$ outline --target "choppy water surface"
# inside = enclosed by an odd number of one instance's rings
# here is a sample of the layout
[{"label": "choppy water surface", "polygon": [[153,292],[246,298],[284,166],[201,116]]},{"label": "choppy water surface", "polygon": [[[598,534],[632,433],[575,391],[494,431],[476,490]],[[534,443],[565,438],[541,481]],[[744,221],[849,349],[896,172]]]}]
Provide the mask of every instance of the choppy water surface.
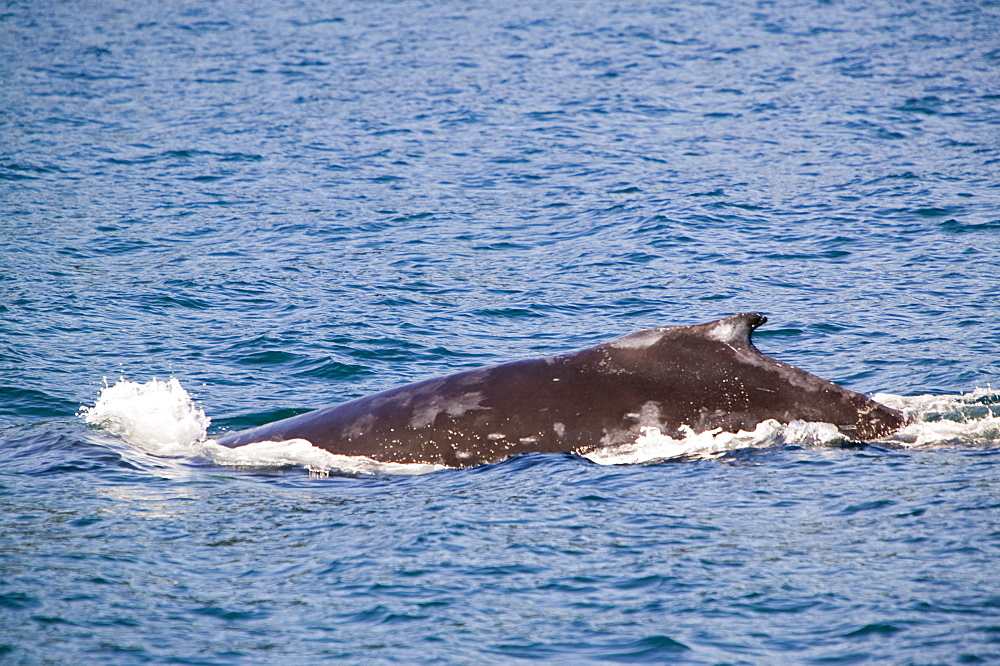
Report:
[{"label": "choppy water surface", "polygon": [[[1000,661],[1000,486],[1000,6],[993,2],[594,3],[222,2],[7,2],[0,18],[0,662],[400,662],[989,663]],[[771,318],[754,336],[762,351],[908,412],[912,425],[883,442],[852,444],[820,424],[763,424],[754,432],[643,441],[605,456],[532,455],[466,471],[402,467],[332,457],[301,442],[231,450],[215,446],[212,436],[436,375],[513,359],[564,352],[650,326],[696,323],[751,309]]]}]

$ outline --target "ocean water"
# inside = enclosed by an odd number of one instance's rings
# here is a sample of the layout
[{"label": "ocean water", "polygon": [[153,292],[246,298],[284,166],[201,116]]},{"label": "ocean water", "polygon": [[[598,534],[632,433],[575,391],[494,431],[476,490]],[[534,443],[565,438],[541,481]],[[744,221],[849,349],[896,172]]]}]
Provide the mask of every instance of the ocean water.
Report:
[{"label": "ocean water", "polygon": [[[1000,4],[993,1],[450,2],[9,1],[0,15],[0,663],[679,663],[953,664],[1000,662]],[[824,424],[761,424],[755,431],[647,439],[606,455],[533,454],[468,470],[386,465],[329,455],[301,441],[224,449],[215,436],[433,376],[510,360],[566,352],[647,327],[699,323],[742,311],[762,311],[771,321],[754,335],[761,351],[906,411],[912,424],[883,442],[849,443]]]}]

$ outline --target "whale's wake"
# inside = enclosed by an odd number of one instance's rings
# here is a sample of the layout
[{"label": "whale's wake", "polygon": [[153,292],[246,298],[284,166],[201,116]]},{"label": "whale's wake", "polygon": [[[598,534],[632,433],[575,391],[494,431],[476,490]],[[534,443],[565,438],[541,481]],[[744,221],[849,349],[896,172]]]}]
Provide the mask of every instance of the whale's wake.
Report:
[{"label": "whale's wake", "polygon": [[[208,436],[210,419],[175,378],[164,381],[154,379],[142,384],[123,379],[104,388],[93,407],[82,406],[79,414],[86,422],[115,435],[140,452],[162,458],[189,458],[224,466],[248,468],[304,467],[318,474],[418,474],[444,469],[442,465],[383,463],[361,456],[334,455],[301,439],[278,442],[258,442],[229,449]],[[876,394],[874,399],[905,414],[909,424],[900,431],[873,444],[895,449],[984,448],[1000,446],[1000,391],[980,388],[966,394],[910,396]],[[790,446],[817,447],[844,445],[850,441],[831,424],[796,421],[786,425],[770,419],[758,425],[753,431],[725,432],[718,429],[699,433],[689,430],[680,440],[663,435],[655,428],[645,428],[636,442],[603,448],[585,454],[586,458],[601,465],[636,464],[658,461],[714,458],[736,450]]]}]

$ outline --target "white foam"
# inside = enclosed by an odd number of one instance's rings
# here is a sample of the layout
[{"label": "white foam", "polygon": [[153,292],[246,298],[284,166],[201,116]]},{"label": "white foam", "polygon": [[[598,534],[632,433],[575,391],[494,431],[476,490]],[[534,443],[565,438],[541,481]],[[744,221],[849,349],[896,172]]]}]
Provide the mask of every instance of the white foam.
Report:
[{"label": "white foam", "polygon": [[155,379],[143,384],[120,379],[113,387],[106,384],[93,408],[82,406],[80,414],[87,423],[100,427],[123,439],[131,445],[153,455],[164,456],[182,456],[191,454],[193,445],[205,438],[210,419],[198,408],[175,377],[165,382]]},{"label": "white foam", "polygon": [[233,448],[222,446],[213,440],[203,441],[201,453],[204,457],[217,464],[236,467],[305,466],[311,473],[321,476],[333,470],[343,473],[368,475],[379,474],[408,475],[423,474],[448,468],[442,465],[413,463],[384,463],[362,456],[348,456],[334,454],[314,446],[306,439],[293,439],[279,442],[269,441],[257,442]]},{"label": "white foam", "polygon": [[877,394],[873,396],[876,401],[903,412],[909,423],[905,428],[887,437],[885,442],[907,448],[929,448],[949,446],[1000,446],[1000,391],[988,387],[978,388],[966,394],[902,396],[887,394]]},{"label": "white foam", "polygon": [[713,458],[734,450],[750,448],[765,448],[787,445],[829,445],[847,439],[831,424],[797,421],[784,425],[775,420],[767,420],[757,425],[753,431],[726,432],[720,428],[698,433],[686,426],[680,426],[684,437],[677,439],[663,434],[655,427],[640,428],[642,434],[635,442],[606,447],[583,455],[590,460],[601,465],[639,464],[654,461],[680,458],[693,459]]}]

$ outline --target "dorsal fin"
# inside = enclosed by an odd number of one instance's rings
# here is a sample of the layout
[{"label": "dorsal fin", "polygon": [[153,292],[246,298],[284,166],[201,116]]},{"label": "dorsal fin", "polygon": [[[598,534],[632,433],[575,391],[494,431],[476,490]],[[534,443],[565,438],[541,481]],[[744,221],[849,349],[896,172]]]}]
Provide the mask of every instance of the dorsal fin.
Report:
[{"label": "dorsal fin", "polygon": [[740,313],[718,320],[704,324],[655,328],[636,332],[611,341],[605,344],[612,348],[628,348],[643,349],[651,347],[664,339],[673,339],[677,336],[694,335],[708,338],[732,346],[752,346],[750,339],[752,331],[766,322],[767,318],[759,313]]},{"label": "dorsal fin", "polygon": [[758,313],[750,312],[732,315],[723,319],[703,325],[706,329],[706,335],[711,338],[730,345],[749,345],[752,332],[767,321],[766,317]]}]

